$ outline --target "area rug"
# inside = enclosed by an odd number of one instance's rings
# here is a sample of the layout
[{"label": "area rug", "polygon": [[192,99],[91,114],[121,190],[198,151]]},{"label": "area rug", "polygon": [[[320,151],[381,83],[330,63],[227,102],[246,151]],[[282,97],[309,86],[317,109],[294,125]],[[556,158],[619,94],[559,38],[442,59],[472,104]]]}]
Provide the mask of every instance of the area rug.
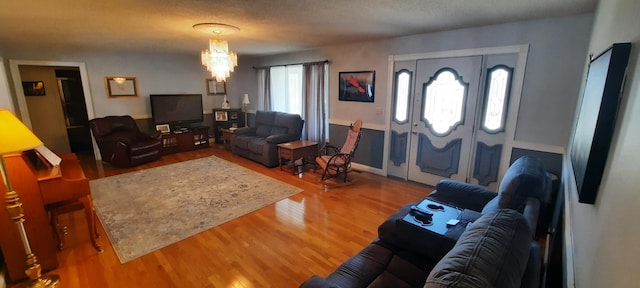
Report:
[{"label": "area rug", "polygon": [[103,178],[90,181],[96,212],[122,264],[238,217],[300,192],[302,189],[274,179],[219,158],[212,156],[204,158]]}]

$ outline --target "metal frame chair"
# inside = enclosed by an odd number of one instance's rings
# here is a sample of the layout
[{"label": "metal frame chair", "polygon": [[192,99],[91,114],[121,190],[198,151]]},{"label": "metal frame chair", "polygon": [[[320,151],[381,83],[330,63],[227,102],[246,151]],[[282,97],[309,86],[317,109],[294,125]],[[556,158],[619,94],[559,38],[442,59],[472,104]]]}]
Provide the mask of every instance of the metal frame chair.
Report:
[{"label": "metal frame chair", "polygon": [[[321,155],[316,158],[316,162],[323,170],[322,181],[335,177],[337,177],[343,174],[343,182],[347,182],[347,174],[350,167],[352,159],[359,142],[362,132],[361,133],[362,120],[358,119],[350,126],[345,142],[342,147],[337,147],[328,143],[320,150],[327,155]],[[333,154],[326,154],[330,152]]]}]

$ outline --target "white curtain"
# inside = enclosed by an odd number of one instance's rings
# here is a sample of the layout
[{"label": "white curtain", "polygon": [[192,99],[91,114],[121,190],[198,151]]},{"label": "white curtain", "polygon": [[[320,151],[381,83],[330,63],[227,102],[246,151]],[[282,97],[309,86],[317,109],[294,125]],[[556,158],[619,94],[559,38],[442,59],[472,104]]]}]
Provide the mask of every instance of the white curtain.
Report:
[{"label": "white curtain", "polygon": [[318,142],[321,147],[326,141],[328,130],[328,61],[299,64],[256,68],[258,80],[258,110],[277,111],[295,114],[299,114],[305,122],[303,130],[302,139]]}]

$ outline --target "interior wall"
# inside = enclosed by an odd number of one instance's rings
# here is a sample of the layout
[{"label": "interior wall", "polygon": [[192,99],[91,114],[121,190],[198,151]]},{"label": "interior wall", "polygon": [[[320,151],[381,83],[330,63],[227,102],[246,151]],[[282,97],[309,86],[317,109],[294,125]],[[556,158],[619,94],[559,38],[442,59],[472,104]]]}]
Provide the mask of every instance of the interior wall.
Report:
[{"label": "interior wall", "polygon": [[[395,55],[527,44],[530,46],[515,140],[561,147],[565,147],[568,141],[580,84],[593,17],[591,14],[527,21],[425,34],[361,43],[330,46],[311,51],[258,58],[258,65],[263,66],[330,59],[329,89],[330,93],[330,119],[344,121],[361,118],[367,127],[386,127],[388,94],[389,78],[388,56]],[[375,103],[367,103],[338,101],[338,72],[375,70]]]},{"label": "interior wall", "polygon": [[2,57],[0,57],[0,107],[8,110],[15,114],[14,106],[10,96],[11,95],[10,90],[8,85],[9,81],[7,75],[4,64],[4,61]]},{"label": "interior wall", "polygon": [[19,66],[22,81],[44,81],[45,95],[39,96],[26,96],[25,98],[29,111],[31,126],[33,132],[48,148],[57,153],[70,153],[71,151],[67,133],[66,121],[61,102],[61,98],[59,93],[55,71],[55,67],[31,66]]},{"label": "interior wall", "polygon": [[602,181],[594,205],[578,203],[578,197],[570,164],[565,161],[564,184],[569,196],[568,209],[571,230],[574,261],[574,279],[569,279],[570,284],[575,280],[575,287],[636,287],[640,281],[640,276],[637,272],[637,263],[640,258],[640,230],[637,224],[637,218],[640,201],[639,186],[640,164],[640,135],[637,130],[640,119],[640,25],[640,18],[636,15],[640,8],[640,1],[620,0],[599,1],[588,52],[597,55],[615,42],[632,42],[631,54],[627,70],[627,76],[613,140]]}]

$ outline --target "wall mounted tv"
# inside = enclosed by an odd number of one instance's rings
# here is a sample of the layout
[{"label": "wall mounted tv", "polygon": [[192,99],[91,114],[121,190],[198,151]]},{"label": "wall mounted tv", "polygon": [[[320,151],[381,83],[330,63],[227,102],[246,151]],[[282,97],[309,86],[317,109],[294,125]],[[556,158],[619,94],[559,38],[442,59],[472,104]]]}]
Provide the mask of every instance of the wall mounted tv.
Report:
[{"label": "wall mounted tv", "polygon": [[573,137],[569,151],[579,197],[579,202],[593,204],[599,189],[615,127],[617,113],[631,46],[631,43],[616,43],[596,57],[590,61],[582,102],[579,112]]},{"label": "wall mounted tv", "polygon": [[204,122],[202,98],[202,94],[152,94],[150,97],[151,107],[153,120],[155,124],[169,124],[174,127],[192,123]]}]

